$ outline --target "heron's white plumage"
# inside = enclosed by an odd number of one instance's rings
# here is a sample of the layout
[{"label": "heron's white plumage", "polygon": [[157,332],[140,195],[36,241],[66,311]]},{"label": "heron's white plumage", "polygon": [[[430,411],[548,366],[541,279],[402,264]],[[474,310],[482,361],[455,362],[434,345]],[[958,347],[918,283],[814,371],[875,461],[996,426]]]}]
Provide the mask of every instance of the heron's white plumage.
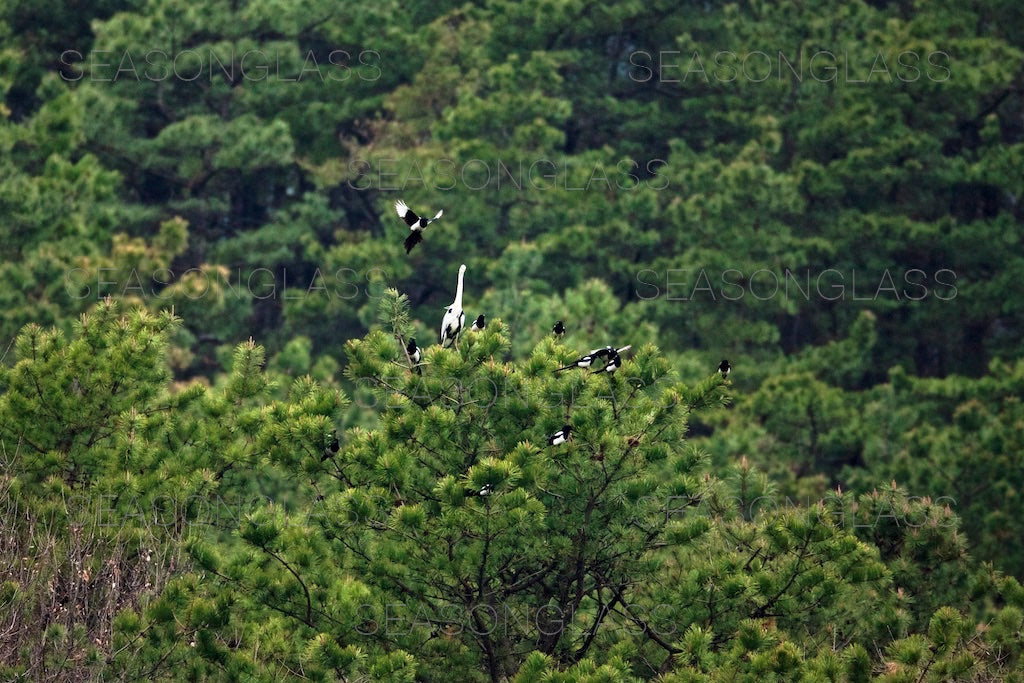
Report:
[{"label": "heron's white plumage", "polygon": [[465,316],[463,309],[463,296],[464,276],[466,269],[466,265],[462,264],[459,269],[456,294],[453,302],[447,309],[442,320],[440,331],[440,343],[444,346],[449,346],[456,341],[459,333],[463,327]]}]

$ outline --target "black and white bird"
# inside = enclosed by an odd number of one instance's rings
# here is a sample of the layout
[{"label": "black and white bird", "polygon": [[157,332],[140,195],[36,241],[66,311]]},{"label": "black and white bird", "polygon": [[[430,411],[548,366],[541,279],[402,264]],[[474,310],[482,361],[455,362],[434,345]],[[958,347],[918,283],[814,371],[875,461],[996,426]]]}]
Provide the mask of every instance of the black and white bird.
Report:
[{"label": "black and white bird", "polygon": [[481,331],[486,327],[486,322],[485,315],[481,314],[476,319],[470,328],[470,331],[475,332]]},{"label": "black and white bird", "polygon": [[621,367],[622,359],[614,349],[612,353],[609,357],[606,365],[602,368],[598,370],[594,370],[590,373],[593,374],[600,372],[606,373],[609,375],[613,374]]},{"label": "black and white bird", "polygon": [[421,371],[418,365],[421,359],[421,350],[416,343],[415,338],[410,338],[406,347],[406,351],[413,365],[413,369],[417,374],[421,374]]},{"label": "black and white bird", "polygon": [[406,348],[408,354],[413,363],[419,363],[421,356],[421,349],[417,346],[415,338],[410,338]]},{"label": "black and white bird", "polygon": [[723,359],[718,367],[718,371],[723,379],[727,379],[731,371],[731,366],[728,360]]},{"label": "black and white bird", "polygon": [[559,372],[570,369],[577,368],[581,368],[585,369],[591,366],[594,360],[594,355],[588,354],[581,357],[573,363],[555,370],[555,372]]},{"label": "black and white bird", "polygon": [[611,346],[607,346],[590,351],[589,355],[593,356],[595,360],[606,357],[609,358],[622,353],[630,349],[632,345],[628,345],[617,349]]},{"label": "black and white bird", "polygon": [[570,424],[566,424],[560,429],[548,437],[547,442],[549,446],[557,446],[571,439],[572,427]]},{"label": "black and white bird", "polygon": [[457,289],[454,301],[447,309],[443,317],[440,329],[440,342],[443,347],[450,347],[453,343],[458,348],[457,341],[464,324],[465,316],[462,305],[463,295],[464,276],[466,269],[466,265],[462,264],[458,272]]},{"label": "black and white bird", "polygon": [[565,333],[565,328],[562,320],[557,320],[552,329],[553,333],[556,337],[562,337]]},{"label": "black and white bird", "polygon": [[340,449],[340,443],[338,438],[336,432],[332,432],[326,435],[326,443],[324,447],[321,462],[323,462],[337,454]]},{"label": "black and white bird", "polygon": [[494,486],[490,483],[485,483],[480,489],[472,488],[464,488],[464,495],[468,497],[481,496],[491,496],[494,492]]},{"label": "black and white bird", "polygon": [[395,208],[399,217],[403,219],[410,229],[410,233],[404,242],[407,255],[413,247],[423,239],[422,232],[428,225],[442,216],[444,210],[439,210],[435,216],[431,219],[419,216],[409,208],[403,200],[400,199],[395,202]]}]

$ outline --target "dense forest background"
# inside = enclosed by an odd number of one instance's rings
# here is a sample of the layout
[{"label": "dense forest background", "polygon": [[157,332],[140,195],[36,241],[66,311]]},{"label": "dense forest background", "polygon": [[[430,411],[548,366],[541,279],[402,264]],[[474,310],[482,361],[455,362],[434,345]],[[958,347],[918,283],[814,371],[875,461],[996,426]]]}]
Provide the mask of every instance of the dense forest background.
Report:
[{"label": "dense forest background", "polygon": [[[110,0],[93,3],[0,0],[0,648],[0,681],[170,680],[513,681],[1024,681],[1024,355],[1024,202],[1024,11],[1017,2],[737,2],[502,0],[462,3]],[[463,263],[467,323],[483,312],[489,326],[445,350],[434,340]],[[604,344],[632,347],[614,377],[553,370]],[[395,199],[426,215],[445,210],[409,255]],[[402,349],[413,336],[424,350],[418,374]],[[573,441],[547,447],[546,437],[570,422]],[[733,364],[728,380],[715,371],[723,357]]]}]

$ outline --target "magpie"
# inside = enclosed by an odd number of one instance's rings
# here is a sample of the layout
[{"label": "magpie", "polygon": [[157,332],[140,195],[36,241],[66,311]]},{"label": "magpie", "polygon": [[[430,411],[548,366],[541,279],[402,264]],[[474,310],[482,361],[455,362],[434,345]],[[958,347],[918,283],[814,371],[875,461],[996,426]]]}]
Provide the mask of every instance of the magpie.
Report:
[{"label": "magpie", "polygon": [[547,442],[549,446],[556,446],[566,442],[567,440],[571,439],[572,427],[570,424],[566,424],[560,429],[548,437]]},{"label": "magpie", "polygon": [[485,483],[479,490],[473,489],[465,489],[465,495],[470,496],[488,496],[493,494],[494,490],[493,485],[489,483]]},{"label": "magpie", "polygon": [[421,370],[418,366],[421,359],[421,351],[416,343],[415,338],[410,338],[405,350],[413,364],[413,369],[417,374],[421,374]]},{"label": "magpie", "polygon": [[449,347],[454,343],[457,349],[457,339],[464,325],[465,315],[462,307],[464,276],[466,269],[466,264],[461,264],[458,274],[457,289],[454,301],[447,309],[442,321],[440,332],[440,342],[443,347]]},{"label": "magpie", "polygon": [[469,331],[476,332],[481,331],[485,328],[486,324],[485,315],[481,314],[477,318],[472,325]]},{"label": "magpie", "polygon": [[329,437],[326,441],[321,462],[323,462],[337,454],[340,449],[340,443],[338,438],[336,432],[332,432],[324,435]]},{"label": "magpie", "polygon": [[405,222],[410,228],[410,233],[404,243],[407,255],[414,246],[422,240],[422,232],[430,223],[440,218],[443,214],[443,210],[438,211],[432,220],[419,216],[409,208],[403,200],[400,199],[395,202],[395,208],[397,213]]},{"label": "magpie", "polygon": [[728,360],[723,359],[718,367],[718,371],[723,379],[727,378],[731,371],[731,366]]},{"label": "magpie", "polygon": [[574,368],[589,368],[592,364],[594,360],[594,355],[588,354],[580,357],[578,360],[571,364],[557,369],[555,373]]},{"label": "magpie", "polygon": [[611,346],[607,346],[590,351],[589,355],[593,356],[595,360],[605,357],[609,358],[622,353],[630,349],[632,345],[628,345],[617,349]]},{"label": "magpie", "polygon": [[553,333],[556,337],[562,337],[565,333],[565,328],[562,320],[557,320],[552,329]]},{"label": "magpie", "polygon": [[590,374],[594,374],[598,372],[603,372],[610,375],[617,371],[621,365],[622,359],[614,349],[605,366],[599,370],[593,370]]}]

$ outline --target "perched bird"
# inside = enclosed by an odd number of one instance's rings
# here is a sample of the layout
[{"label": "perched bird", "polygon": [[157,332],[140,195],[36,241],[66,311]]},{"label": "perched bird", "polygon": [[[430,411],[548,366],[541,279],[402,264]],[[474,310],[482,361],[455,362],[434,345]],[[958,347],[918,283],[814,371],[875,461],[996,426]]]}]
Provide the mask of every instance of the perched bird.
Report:
[{"label": "perched bird", "polygon": [[473,489],[465,489],[465,495],[470,496],[487,496],[491,495],[494,491],[493,485],[489,483],[485,483],[479,490]]},{"label": "perched bird", "polygon": [[443,347],[449,347],[454,343],[457,350],[457,341],[464,324],[465,315],[462,307],[464,276],[466,269],[466,264],[461,264],[458,274],[457,289],[454,301],[447,309],[443,317],[440,332],[440,342]]},{"label": "perched bird", "polygon": [[418,363],[421,358],[421,351],[417,345],[415,338],[410,338],[406,348],[408,354],[413,363]]},{"label": "perched bird", "polygon": [[421,375],[421,371],[418,365],[421,358],[421,351],[416,343],[415,338],[410,338],[405,350],[413,364],[413,368],[416,373]]},{"label": "perched bird", "polygon": [[422,232],[428,225],[442,216],[444,210],[439,210],[435,216],[431,219],[419,216],[408,207],[404,201],[400,199],[395,202],[395,209],[398,214],[410,228],[410,233],[404,242],[407,255],[414,246],[422,240]]},{"label": "perched bird", "polygon": [[486,324],[485,315],[479,315],[471,326],[470,331],[476,332],[481,331],[485,328]]},{"label": "perched bird", "polygon": [[592,364],[594,360],[594,355],[588,354],[579,358],[578,360],[571,364],[557,369],[555,372],[559,372],[574,368],[589,368]]},{"label": "perched bird", "polygon": [[325,434],[326,440],[321,461],[323,462],[337,454],[340,449],[340,443],[338,438],[336,432],[329,432],[331,433]]},{"label": "perched bird", "polygon": [[618,353],[613,352],[605,366],[599,370],[593,370],[590,374],[594,374],[598,372],[603,372],[610,375],[617,371],[621,366],[622,360]]},{"label": "perched bird", "polygon": [[570,424],[566,424],[560,429],[548,437],[547,441],[549,446],[556,446],[566,442],[567,440],[571,439],[572,427]]},{"label": "perched bird", "polygon": [[728,360],[723,359],[718,367],[718,371],[723,379],[727,378],[731,371],[731,366]]},{"label": "perched bird", "polygon": [[617,349],[611,346],[607,346],[590,351],[589,355],[593,356],[595,360],[605,357],[610,358],[615,355],[620,354],[630,349],[632,345],[628,345]]},{"label": "perched bird", "polygon": [[565,333],[565,328],[562,320],[557,320],[552,329],[553,333],[556,337],[562,337]]}]

